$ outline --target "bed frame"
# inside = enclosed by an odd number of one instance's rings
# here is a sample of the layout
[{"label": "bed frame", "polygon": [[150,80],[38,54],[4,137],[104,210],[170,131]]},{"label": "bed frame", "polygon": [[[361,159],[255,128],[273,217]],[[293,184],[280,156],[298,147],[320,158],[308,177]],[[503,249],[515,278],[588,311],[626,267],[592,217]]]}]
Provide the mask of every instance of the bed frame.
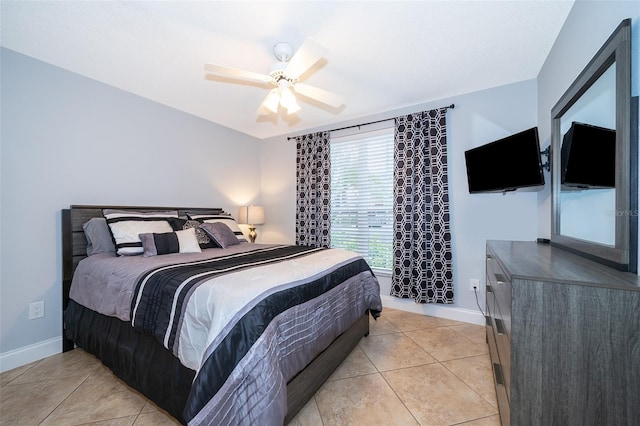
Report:
[{"label": "bed frame", "polygon": [[[67,336],[64,323],[65,312],[69,304],[69,291],[76,266],[86,255],[87,242],[83,230],[83,224],[93,217],[102,217],[102,210],[107,208],[114,209],[126,209],[138,211],[175,210],[182,215],[185,211],[203,213],[221,213],[223,209],[215,208],[124,206],[73,205],[68,209],[62,209],[62,263],[63,339],[63,353],[73,349],[76,342]],[[350,353],[363,336],[367,336],[369,332],[369,323],[368,312],[364,312],[362,316],[347,330],[339,336],[303,370],[290,380],[287,386],[288,409],[284,424],[293,419],[331,374]],[[175,417],[182,421],[181,411],[168,407],[162,399],[155,398],[145,389],[138,387],[135,373],[131,373],[131,368],[126,369],[110,366],[115,374],[131,386],[144,394]],[[173,368],[187,370],[169,351],[162,350],[167,356],[167,362],[175,364]],[[89,351],[100,358],[102,348],[89,348]],[[121,322],[120,320],[103,317],[103,321]],[[154,340],[144,343],[163,347]],[[153,339],[148,336],[140,335],[140,339]],[[166,386],[175,386],[172,382]],[[187,379],[189,383],[192,377]]]}]

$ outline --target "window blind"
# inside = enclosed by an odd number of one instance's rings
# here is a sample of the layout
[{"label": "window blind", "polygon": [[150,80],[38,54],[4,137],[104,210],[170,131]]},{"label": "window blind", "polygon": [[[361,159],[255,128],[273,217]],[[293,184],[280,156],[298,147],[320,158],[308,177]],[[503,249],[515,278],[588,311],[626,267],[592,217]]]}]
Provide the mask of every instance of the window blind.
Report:
[{"label": "window blind", "polygon": [[392,266],[393,240],[393,176],[394,128],[388,128],[379,130],[340,137],[331,137],[331,246],[352,250],[362,255],[372,268],[391,271]]}]

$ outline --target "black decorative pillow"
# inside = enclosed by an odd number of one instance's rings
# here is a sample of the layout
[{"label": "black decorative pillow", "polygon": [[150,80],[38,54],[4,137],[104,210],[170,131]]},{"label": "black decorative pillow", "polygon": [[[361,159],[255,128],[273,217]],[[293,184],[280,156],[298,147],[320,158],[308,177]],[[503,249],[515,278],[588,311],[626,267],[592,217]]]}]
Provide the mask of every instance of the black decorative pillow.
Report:
[{"label": "black decorative pillow", "polygon": [[228,214],[218,214],[214,215],[210,214],[199,214],[187,212],[188,219],[196,220],[202,223],[214,223],[219,222],[223,223],[228,226],[240,242],[248,242],[248,241],[244,234],[237,224],[233,217]]},{"label": "black decorative pillow", "polygon": [[170,223],[174,231],[177,231],[191,228],[195,229],[195,234],[201,249],[214,248],[219,247],[211,239],[206,232],[205,232],[200,228],[201,222],[194,220],[187,219],[181,218],[171,219]]},{"label": "black decorative pillow", "polygon": [[139,235],[146,233],[163,233],[174,231],[169,222],[170,219],[179,217],[177,211],[140,212],[124,210],[104,209],[103,213],[112,235],[116,250],[117,255],[138,255],[143,253],[143,247]]},{"label": "black decorative pillow", "polygon": [[116,253],[116,249],[114,244],[113,239],[105,218],[101,217],[95,217],[83,224],[83,228],[87,242],[87,256],[102,253]]},{"label": "black decorative pillow", "polygon": [[139,237],[143,246],[143,256],[145,257],[175,253],[199,253],[201,250],[197,240],[194,227],[189,229],[165,233],[150,233],[140,234]]},{"label": "black decorative pillow", "polygon": [[240,244],[240,240],[236,236],[232,230],[224,223],[220,222],[215,222],[211,223],[203,223],[201,227],[218,245],[224,249],[230,246]]}]

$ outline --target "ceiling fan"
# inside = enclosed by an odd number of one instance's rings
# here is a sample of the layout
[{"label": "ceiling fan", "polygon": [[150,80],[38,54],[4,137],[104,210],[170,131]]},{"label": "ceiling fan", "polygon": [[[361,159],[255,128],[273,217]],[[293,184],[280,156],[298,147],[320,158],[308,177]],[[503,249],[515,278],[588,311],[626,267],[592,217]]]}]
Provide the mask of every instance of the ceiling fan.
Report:
[{"label": "ceiling fan", "polygon": [[206,63],[204,69],[208,72],[236,79],[270,84],[275,86],[267,95],[260,106],[273,113],[277,113],[279,106],[284,107],[289,115],[301,110],[294,93],[307,97],[334,108],[339,108],[344,103],[340,97],[328,91],[300,82],[299,78],[323,57],[327,49],[308,37],[293,56],[293,48],[291,44],[284,42],[276,43],[273,48],[273,52],[278,61],[272,68],[270,74],[264,74],[232,68],[211,63]]}]

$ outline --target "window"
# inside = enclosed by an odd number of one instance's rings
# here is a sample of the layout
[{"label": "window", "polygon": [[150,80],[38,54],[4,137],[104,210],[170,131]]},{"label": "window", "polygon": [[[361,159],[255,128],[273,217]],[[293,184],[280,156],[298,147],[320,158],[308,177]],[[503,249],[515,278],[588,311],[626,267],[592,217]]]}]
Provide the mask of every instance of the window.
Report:
[{"label": "window", "polygon": [[331,138],[331,246],[351,250],[362,255],[372,268],[391,271],[392,267],[393,239],[393,175],[394,131],[392,127],[378,130],[346,136]]}]

